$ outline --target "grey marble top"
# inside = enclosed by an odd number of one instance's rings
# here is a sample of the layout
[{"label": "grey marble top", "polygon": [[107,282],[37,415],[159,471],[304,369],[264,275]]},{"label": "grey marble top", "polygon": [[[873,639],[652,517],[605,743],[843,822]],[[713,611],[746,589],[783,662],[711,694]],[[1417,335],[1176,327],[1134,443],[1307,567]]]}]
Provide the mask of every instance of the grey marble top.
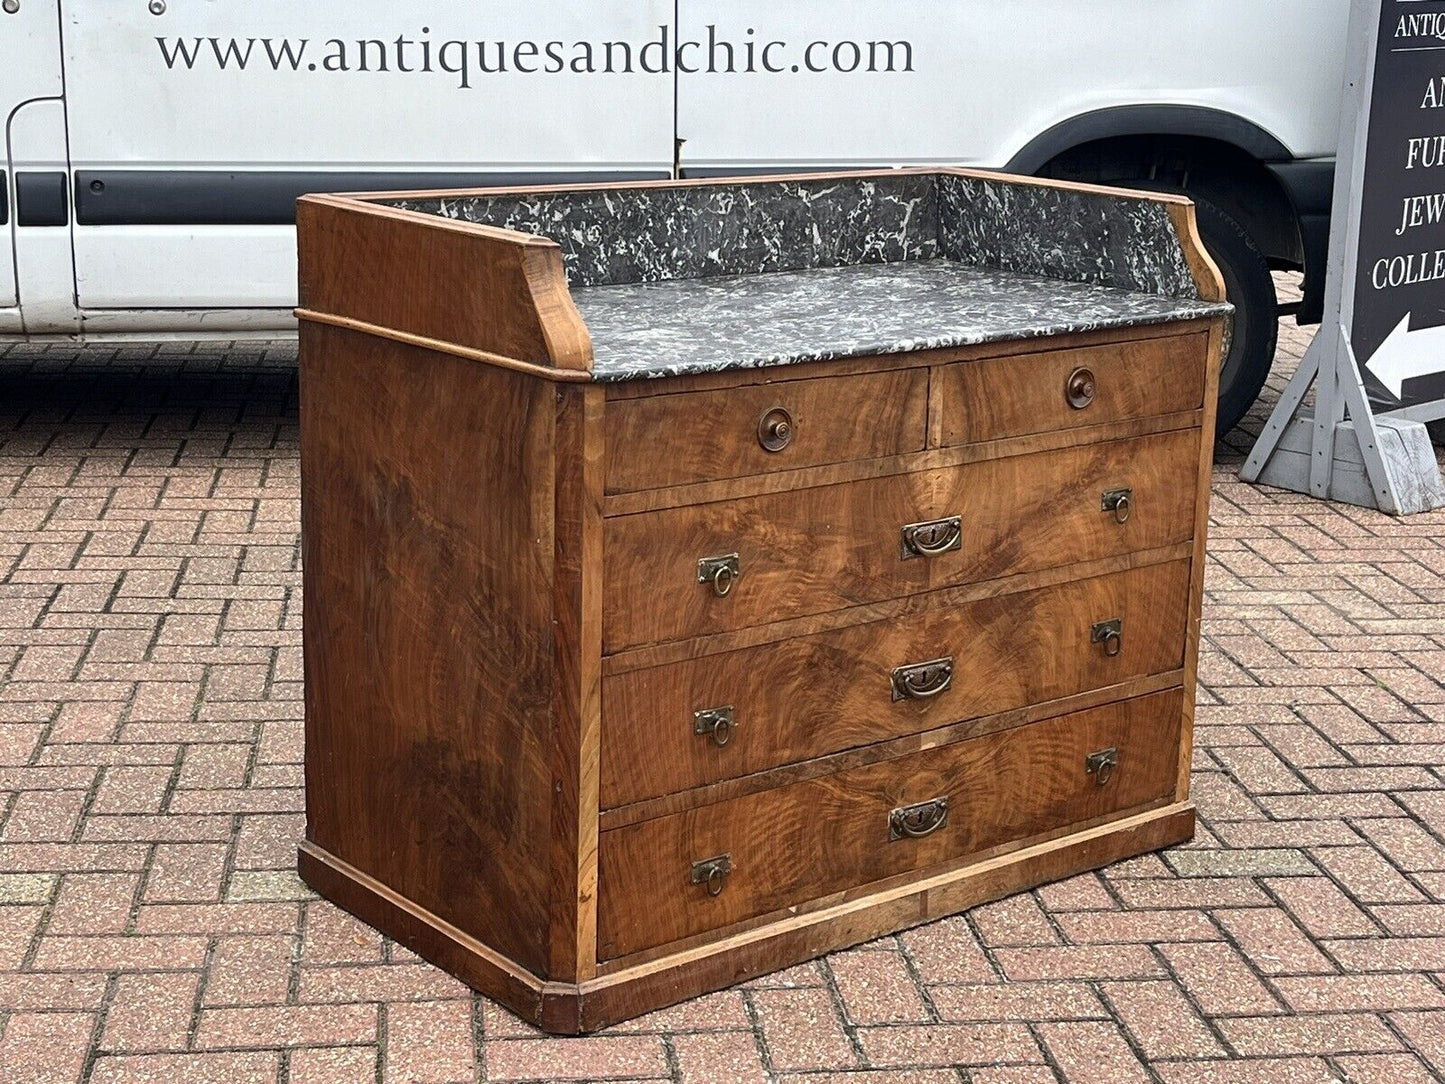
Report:
[{"label": "grey marble top", "polygon": [[800,362],[949,347],[1167,322],[1230,312],[1228,304],[1165,296],[932,259],[779,272],[571,288],[573,298],[593,337],[594,380],[615,381],[784,365]]}]

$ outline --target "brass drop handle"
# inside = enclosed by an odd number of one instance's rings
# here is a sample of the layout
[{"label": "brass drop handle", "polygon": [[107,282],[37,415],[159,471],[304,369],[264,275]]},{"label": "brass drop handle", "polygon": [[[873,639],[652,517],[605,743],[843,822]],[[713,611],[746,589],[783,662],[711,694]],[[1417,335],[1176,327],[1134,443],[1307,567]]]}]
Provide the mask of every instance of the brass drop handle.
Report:
[{"label": "brass drop handle", "polygon": [[709,586],[716,597],[721,598],[728,596],[741,575],[739,555],[735,553],[716,557],[704,558],[698,561],[697,583]]},{"label": "brass drop handle", "polygon": [[1091,643],[1102,644],[1105,655],[1112,658],[1119,655],[1122,650],[1122,620],[1117,618],[1094,624],[1091,631]]},{"label": "brass drop handle", "polygon": [[1094,373],[1086,367],[1080,367],[1073,370],[1066,383],[1066,398],[1072,409],[1081,410],[1091,405],[1096,394],[1097,386]]},{"label": "brass drop handle", "polygon": [[943,827],[947,823],[948,805],[948,796],[940,796],[924,802],[893,809],[889,815],[889,841],[925,837]]},{"label": "brass drop handle", "polygon": [[1100,506],[1101,511],[1112,512],[1117,523],[1124,524],[1129,520],[1132,508],[1132,488],[1123,488],[1102,492]]},{"label": "brass drop handle", "polygon": [[951,516],[940,519],[908,524],[901,528],[901,558],[905,560],[917,557],[932,558],[961,548],[961,516]]},{"label": "brass drop handle", "polygon": [[707,709],[694,712],[694,725],[693,730],[696,735],[709,737],[719,749],[728,745],[736,726],[735,708],[731,705]]},{"label": "brass drop handle", "polygon": [[791,415],[785,408],[776,407],[766,412],[759,421],[758,430],[758,438],[761,445],[768,452],[775,453],[783,450],[790,444],[796,432],[796,428]]},{"label": "brass drop handle", "polygon": [[714,857],[694,862],[691,867],[690,884],[704,886],[709,897],[716,897],[722,892],[726,879],[732,871],[731,854],[725,853]]},{"label": "brass drop handle", "polygon": [[892,701],[928,699],[939,695],[951,688],[954,666],[952,656],[894,668],[891,675]]},{"label": "brass drop handle", "polygon": [[1118,765],[1118,752],[1116,747],[1111,747],[1086,755],[1085,762],[1086,774],[1094,775],[1096,784],[1101,787],[1108,783]]}]

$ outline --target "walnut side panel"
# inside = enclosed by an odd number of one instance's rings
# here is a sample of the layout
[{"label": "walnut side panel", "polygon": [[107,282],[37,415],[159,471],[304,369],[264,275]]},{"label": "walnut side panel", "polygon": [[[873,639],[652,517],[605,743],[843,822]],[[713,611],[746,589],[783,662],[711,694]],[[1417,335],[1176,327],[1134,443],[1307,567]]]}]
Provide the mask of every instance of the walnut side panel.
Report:
[{"label": "walnut side panel", "polygon": [[301,420],[304,572],[307,840],[538,975],[546,975],[554,743],[551,699],[555,681],[553,622],[554,386],[507,371],[326,326],[304,325],[301,332]]},{"label": "walnut side panel", "polygon": [[580,982],[596,973],[595,937],[598,821],[598,746],[600,741],[601,577],[603,434],[603,390],[594,386],[561,386],[556,389],[556,442],[554,622],[553,631],[557,672],[553,693],[554,761],[551,947],[550,979]]},{"label": "walnut side panel", "polygon": [[[1195,515],[1194,542],[1185,655],[1185,705],[1178,770],[1176,796],[1181,802],[1190,795],[1194,722],[1196,709],[1198,662],[1202,615],[1202,602],[1207,564],[1207,538],[1212,487],[1214,448],[1216,438],[1217,397],[1225,338],[1225,321],[1221,318],[1210,325],[1206,360],[1205,415],[1202,423],[1200,452],[1195,490]],[[1187,223],[1193,225],[1193,206],[1188,209]],[[1196,252],[1205,253],[1201,245]]]}]

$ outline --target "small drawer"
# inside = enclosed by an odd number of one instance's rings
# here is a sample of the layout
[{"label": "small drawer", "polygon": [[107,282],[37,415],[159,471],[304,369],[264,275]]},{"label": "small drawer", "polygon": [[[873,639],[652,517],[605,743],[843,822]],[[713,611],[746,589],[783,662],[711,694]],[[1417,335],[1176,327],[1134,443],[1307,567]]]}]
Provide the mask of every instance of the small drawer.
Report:
[{"label": "small drawer", "polygon": [[1174,795],[1178,776],[1183,695],[1176,689],[945,746],[603,832],[599,844],[599,955],[612,959],[892,877],[956,861],[1000,845],[1022,841],[1111,814],[1165,802]]},{"label": "small drawer", "polygon": [[920,451],[925,444],[928,374],[923,368],[888,372],[779,382],[725,389],[616,399],[606,405],[607,492],[618,493],[751,475],[836,462],[869,459]]},{"label": "small drawer", "polygon": [[611,654],[635,645],[678,640],[981,581],[1181,543],[1193,537],[1201,436],[1198,428],[911,473],[608,518],[604,527],[603,650]]},{"label": "small drawer", "polygon": [[1188,559],[959,604],[938,604],[920,613],[604,677],[602,694],[601,801],[609,808],[984,716],[1178,669],[1183,664],[1190,567]]},{"label": "small drawer", "polygon": [[954,364],[938,371],[934,406],[940,420],[942,445],[957,445],[1198,409],[1203,405],[1208,337],[1203,332]]}]

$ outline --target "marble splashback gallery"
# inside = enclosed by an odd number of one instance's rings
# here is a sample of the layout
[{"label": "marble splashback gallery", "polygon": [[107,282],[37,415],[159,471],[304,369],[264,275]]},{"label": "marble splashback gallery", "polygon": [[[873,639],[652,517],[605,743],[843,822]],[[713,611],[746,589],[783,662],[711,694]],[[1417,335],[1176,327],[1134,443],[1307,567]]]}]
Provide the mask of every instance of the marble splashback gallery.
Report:
[{"label": "marble splashback gallery", "polygon": [[748,182],[727,181],[680,187],[623,187],[488,194],[460,193],[388,199],[389,206],[544,236],[560,245],[570,286],[585,287],[946,258],[962,264],[1178,298],[1199,296],[1165,204],[1002,178],[902,171],[891,176],[788,179]]}]

